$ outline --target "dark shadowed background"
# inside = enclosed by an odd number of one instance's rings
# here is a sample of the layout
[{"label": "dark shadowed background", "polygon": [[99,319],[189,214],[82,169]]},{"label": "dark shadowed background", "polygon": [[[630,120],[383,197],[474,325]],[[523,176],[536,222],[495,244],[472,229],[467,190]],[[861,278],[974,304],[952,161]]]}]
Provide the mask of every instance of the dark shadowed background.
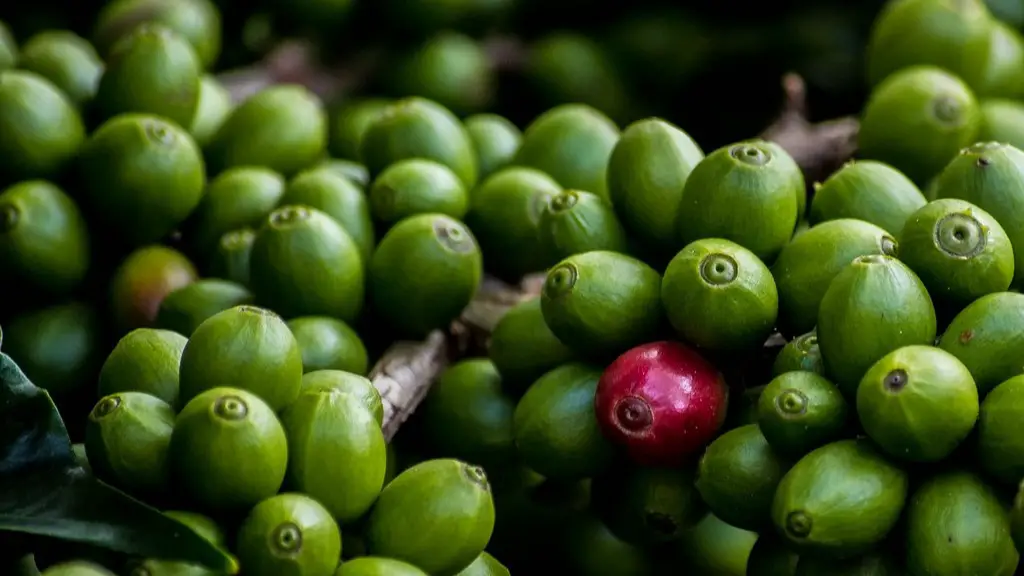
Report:
[{"label": "dark shadowed background", "polygon": [[[785,0],[772,2],[637,0],[384,0],[363,3],[355,0],[217,0],[225,23],[223,51],[216,68],[221,71],[254,64],[287,38],[312,38],[317,61],[335,76],[345,77],[345,93],[331,96],[335,102],[369,91],[398,96],[422,91],[463,113],[494,109],[522,126],[546,108],[561,102],[580,101],[596,105],[622,124],[647,116],[662,116],[681,125],[708,149],[757,134],[777,113],[782,99],[778,78],[787,71],[799,72],[807,81],[812,120],[856,113],[865,97],[862,54],[867,35],[882,0],[838,1]],[[5,4],[0,15],[21,37],[46,28],[70,28],[90,38],[99,0],[40,0]],[[481,52],[499,66],[486,73],[476,63]],[[427,79],[418,83],[410,65],[426,71]],[[993,7],[1020,3],[992,0]],[[445,72],[431,77],[431,69]]]}]

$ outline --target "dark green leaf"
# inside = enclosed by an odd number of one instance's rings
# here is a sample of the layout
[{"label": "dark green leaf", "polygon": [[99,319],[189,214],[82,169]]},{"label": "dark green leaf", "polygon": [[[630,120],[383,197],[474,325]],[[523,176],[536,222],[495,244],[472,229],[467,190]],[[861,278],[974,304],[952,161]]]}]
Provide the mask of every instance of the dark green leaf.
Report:
[{"label": "dark green leaf", "polygon": [[33,385],[8,355],[0,353],[0,531],[60,539],[87,544],[130,555],[188,562],[231,574],[238,573],[237,562],[222,550],[182,524],[151,507],[96,479],[77,464],[68,435],[58,412],[47,392]]},{"label": "dark green leaf", "polygon": [[0,477],[0,529],[85,543],[134,555],[156,558],[172,558],[202,565],[225,572],[236,571],[234,561],[195,532],[175,520],[97,480],[79,467],[63,471],[43,468],[24,475],[13,476],[14,485],[5,477]]},{"label": "dark green leaf", "polygon": [[61,418],[47,392],[33,384],[9,356],[0,352],[0,477],[19,474],[37,468],[72,468],[76,466],[70,440]]}]

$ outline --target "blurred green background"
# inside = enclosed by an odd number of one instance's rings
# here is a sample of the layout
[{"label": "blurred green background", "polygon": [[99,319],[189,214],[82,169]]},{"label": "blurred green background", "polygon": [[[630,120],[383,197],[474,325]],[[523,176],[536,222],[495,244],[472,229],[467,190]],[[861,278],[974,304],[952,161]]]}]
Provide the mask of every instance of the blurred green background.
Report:
[{"label": "blurred green background", "polygon": [[[813,120],[857,112],[865,96],[862,52],[871,23],[884,0],[841,1],[781,0],[766,2],[635,0],[629,2],[597,0],[181,0],[217,4],[224,22],[223,46],[215,69],[223,71],[254,63],[285,38],[311,38],[319,60],[333,71],[368,62],[368,71],[345,97],[368,93],[398,96],[416,92],[439,100],[459,112],[498,111],[522,126],[551,105],[578,100],[600,108],[621,123],[656,114],[681,125],[707,149],[756,134],[775,117],[781,104],[780,76],[789,70],[798,72],[807,80]],[[102,0],[38,0],[7,3],[0,10],[0,19],[9,22],[21,40],[44,28],[69,28],[91,39]],[[1024,12],[1024,0],[992,0],[993,11]],[[492,67],[497,56],[503,65]]]}]

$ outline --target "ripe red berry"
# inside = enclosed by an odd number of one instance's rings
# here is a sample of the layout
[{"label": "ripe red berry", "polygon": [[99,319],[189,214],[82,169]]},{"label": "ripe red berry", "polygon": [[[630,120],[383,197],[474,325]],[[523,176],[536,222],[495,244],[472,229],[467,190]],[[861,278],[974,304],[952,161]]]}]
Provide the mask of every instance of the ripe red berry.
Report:
[{"label": "ripe red berry", "polygon": [[603,432],[611,441],[624,446],[631,459],[642,465],[676,465],[701,449],[716,436],[725,419],[728,401],[728,389],[720,372],[695,351],[682,343],[663,341],[638,346],[622,354],[604,372],[597,388],[595,400],[596,415]]}]

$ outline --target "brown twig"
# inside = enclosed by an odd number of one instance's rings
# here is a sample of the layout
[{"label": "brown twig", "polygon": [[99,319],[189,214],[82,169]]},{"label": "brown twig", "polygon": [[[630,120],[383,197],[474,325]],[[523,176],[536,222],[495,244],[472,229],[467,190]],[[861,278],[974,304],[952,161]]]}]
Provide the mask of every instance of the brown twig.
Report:
[{"label": "brown twig", "polygon": [[529,52],[520,39],[510,36],[494,36],[483,40],[483,48],[489,59],[493,68],[499,71],[508,70],[522,70],[525,66]]},{"label": "brown twig", "polygon": [[519,285],[513,286],[491,277],[485,278],[476,296],[447,332],[435,331],[422,342],[400,342],[393,345],[371,371],[370,378],[381,395],[384,406],[384,436],[389,441],[424,399],[432,384],[453,359],[486,350],[487,339],[500,318],[509,308],[539,293],[544,275],[532,275],[526,277]]},{"label": "brown twig", "polygon": [[260,62],[249,67],[222,73],[218,78],[231,94],[234,101],[238,102],[271,85],[285,83],[293,83],[305,86],[325,101],[331,101],[364,83],[371,71],[377,66],[382,55],[379,50],[369,50],[338,66],[326,67],[316,61],[312,44],[303,40],[288,40],[280,44]]},{"label": "brown twig", "polygon": [[539,294],[544,281],[545,275],[541,273],[528,275],[518,285],[511,285],[491,277],[485,279],[477,296],[462,314],[459,323],[468,333],[469,339],[467,343],[471,352],[482,352],[486,350],[490,334],[503,315],[512,307]]},{"label": "brown twig", "polygon": [[448,335],[440,331],[434,331],[423,342],[399,342],[392,346],[377,363],[371,372],[370,377],[382,398],[384,409],[383,431],[386,439],[390,441],[401,426],[419,405],[429,390],[430,385],[444,369],[450,360],[451,343]]},{"label": "brown twig", "polygon": [[799,75],[791,73],[784,76],[782,82],[785,98],[783,109],[778,119],[761,134],[762,138],[775,142],[790,153],[804,172],[808,185],[822,180],[851,158],[855,152],[859,123],[855,117],[845,117],[814,124],[807,119],[806,88],[804,81]]}]

